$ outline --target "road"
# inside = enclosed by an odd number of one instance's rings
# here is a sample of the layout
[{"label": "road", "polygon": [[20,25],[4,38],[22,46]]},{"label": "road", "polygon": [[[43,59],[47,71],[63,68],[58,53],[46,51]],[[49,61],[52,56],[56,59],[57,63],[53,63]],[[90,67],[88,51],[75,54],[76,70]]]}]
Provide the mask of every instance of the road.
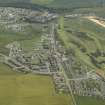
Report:
[{"label": "road", "polygon": [[59,72],[63,74],[64,77],[66,82],[66,86],[67,86],[70,92],[70,95],[72,99],[73,103],[73,105],[77,105],[72,91],[70,84],[70,82],[66,74],[62,63],[63,63],[62,58],[62,57],[58,55],[59,52],[57,52],[57,48],[55,36],[54,32],[55,26],[54,22],[53,24],[52,22],[52,29],[50,34],[51,36],[52,44],[52,48],[54,49],[52,49],[54,54],[56,54],[55,56],[57,63],[58,66],[60,71]]}]

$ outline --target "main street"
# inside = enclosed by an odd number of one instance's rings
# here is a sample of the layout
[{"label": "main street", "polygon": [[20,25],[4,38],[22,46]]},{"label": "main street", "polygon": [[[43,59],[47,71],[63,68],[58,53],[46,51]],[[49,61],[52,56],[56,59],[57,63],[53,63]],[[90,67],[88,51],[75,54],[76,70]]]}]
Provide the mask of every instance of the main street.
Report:
[{"label": "main street", "polygon": [[54,55],[56,59],[57,63],[58,66],[60,71],[59,72],[63,74],[61,75],[63,75],[65,79],[66,85],[68,87],[70,94],[70,95],[72,99],[73,105],[77,105],[76,102],[75,98],[72,91],[70,84],[70,81],[68,77],[67,76],[62,63],[63,63],[62,58],[63,57],[59,54],[58,50],[57,46],[58,48],[57,42],[56,44],[55,33],[55,28],[56,30],[55,25],[53,22],[51,25],[52,29],[50,34],[51,38],[52,49],[53,51],[52,52],[56,55]]}]

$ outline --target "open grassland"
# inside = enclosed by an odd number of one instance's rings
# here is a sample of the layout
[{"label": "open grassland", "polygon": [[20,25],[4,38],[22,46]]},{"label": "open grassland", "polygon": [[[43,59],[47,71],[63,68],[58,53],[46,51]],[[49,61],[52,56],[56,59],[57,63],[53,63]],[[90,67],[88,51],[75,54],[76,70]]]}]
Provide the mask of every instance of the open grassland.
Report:
[{"label": "open grassland", "polygon": [[48,76],[42,76],[37,75],[29,74],[26,75],[14,72],[8,67],[1,63],[0,64],[0,105],[70,105],[70,97],[66,95],[62,94],[56,94],[52,80],[52,78]]},{"label": "open grassland", "polygon": [[[94,53],[95,55],[98,51],[98,55],[97,56],[101,56],[100,53],[103,53],[105,50],[105,29],[99,25],[95,24],[95,23],[83,18],[66,19],[63,19],[62,16],[59,20],[59,25],[58,34],[60,38],[63,42],[67,50],[72,49],[74,51],[77,58],[78,59],[82,62],[83,62],[89,66],[96,69],[97,68],[95,64],[94,65],[90,56]],[[97,60],[100,58],[98,57],[94,60],[98,59]],[[104,56],[103,57],[104,59]]]},{"label": "open grassland", "polygon": [[[61,19],[60,18],[59,24],[60,22],[60,30],[58,30],[59,37],[60,37],[64,44],[67,50],[72,49],[74,51],[77,58],[78,59],[80,59],[80,61],[84,62],[89,66],[93,67],[94,69],[94,65],[91,63],[90,58],[80,51],[80,47],[79,49],[78,46],[73,42],[77,42],[77,44],[79,44],[83,47],[85,47],[85,44],[79,39],[77,39],[79,38],[75,36],[71,33],[69,33],[66,31],[65,30],[64,26],[63,28],[64,24],[67,24],[62,22],[65,20]],[[70,29],[70,27],[67,27],[66,25],[66,27]],[[72,25],[74,24],[70,25],[70,26],[74,26]],[[69,22],[68,24],[70,24]],[[63,27],[62,25],[63,23]],[[75,27],[74,29],[76,29]]]},{"label": "open grassland", "polygon": [[53,1],[55,0],[31,0],[32,3],[43,5],[44,4],[48,4]]},{"label": "open grassland", "polygon": [[51,8],[57,8],[66,9],[64,8],[69,9],[84,8],[88,8],[93,7],[91,8],[98,7],[102,7],[102,3],[105,4],[105,0],[103,0],[103,3],[102,0],[0,0],[0,5],[3,6],[8,6],[9,4],[14,7],[14,6],[18,7],[16,6],[21,7],[26,7],[26,8],[31,4],[37,4],[43,6],[45,6]]},{"label": "open grassland", "polygon": [[[74,35],[72,35],[75,39],[75,41],[77,37],[78,39],[79,44],[81,42],[81,45],[84,45],[85,48],[86,46],[89,52],[93,52],[98,49],[102,51],[104,51],[105,49],[105,48],[102,42],[105,40],[105,29],[99,25],[96,24],[92,22],[85,19],[70,19],[72,20],[67,20],[65,23],[65,27],[69,27],[70,30],[73,30],[79,32],[83,32],[84,34],[80,36],[80,34],[79,36],[77,32],[77,35],[74,31]],[[87,40],[85,39],[88,38]],[[90,41],[89,39],[90,37]],[[79,41],[80,39],[80,42]]]},{"label": "open grassland", "polygon": [[101,1],[99,0],[31,0],[32,3],[44,5],[46,4],[46,6],[56,8],[70,8],[68,9],[73,8],[78,8],[89,7],[93,7],[100,6],[101,5]]},{"label": "open grassland", "polygon": [[50,6],[58,8],[76,8],[80,7],[78,8],[85,7],[89,7],[93,6],[100,5],[99,2],[100,4],[100,0],[54,0],[48,5]]},{"label": "open grassland", "polygon": [[84,97],[76,97],[76,102],[77,100],[78,105],[105,105],[105,101],[101,99],[96,98]]}]

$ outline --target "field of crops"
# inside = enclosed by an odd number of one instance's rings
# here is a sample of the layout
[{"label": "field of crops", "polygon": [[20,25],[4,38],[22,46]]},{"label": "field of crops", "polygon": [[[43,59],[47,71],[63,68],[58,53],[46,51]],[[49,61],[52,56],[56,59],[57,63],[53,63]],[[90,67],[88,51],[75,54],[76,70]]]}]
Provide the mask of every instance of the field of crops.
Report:
[{"label": "field of crops", "polygon": [[0,105],[69,105],[70,101],[70,97],[66,95],[62,94],[56,94],[52,80],[52,78],[48,76],[41,76],[30,74],[28,74],[26,75],[14,72],[8,67],[1,63],[0,64]]},{"label": "field of crops", "polygon": [[105,103],[105,101],[97,98],[84,97],[76,97],[77,104],[80,105],[104,105]]}]

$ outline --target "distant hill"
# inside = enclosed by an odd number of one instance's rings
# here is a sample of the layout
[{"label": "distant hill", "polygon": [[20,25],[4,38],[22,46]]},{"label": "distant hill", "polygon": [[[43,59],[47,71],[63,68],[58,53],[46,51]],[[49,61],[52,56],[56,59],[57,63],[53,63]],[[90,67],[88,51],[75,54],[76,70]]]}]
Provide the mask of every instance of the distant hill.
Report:
[{"label": "distant hill", "polygon": [[10,3],[23,2],[30,2],[30,0],[0,0],[0,3]]},{"label": "distant hill", "polygon": [[79,6],[79,8],[83,7],[87,7],[100,6],[101,6],[103,2],[104,5],[105,1],[105,0],[31,0],[32,3],[34,3],[48,6],[49,7],[62,8],[78,8]]},{"label": "distant hill", "polygon": [[15,3],[25,3],[30,5],[31,4],[36,4],[49,7],[58,8],[79,8],[88,7],[101,6],[103,2],[103,4],[105,4],[105,0],[0,0],[0,4]]},{"label": "distant hill", "polygon": [[99,6],[103,5],[101,4],[105,2],[105,0],[54,0],[48,4],[48,6],[62,8],[72,8],[85,7]]}]

